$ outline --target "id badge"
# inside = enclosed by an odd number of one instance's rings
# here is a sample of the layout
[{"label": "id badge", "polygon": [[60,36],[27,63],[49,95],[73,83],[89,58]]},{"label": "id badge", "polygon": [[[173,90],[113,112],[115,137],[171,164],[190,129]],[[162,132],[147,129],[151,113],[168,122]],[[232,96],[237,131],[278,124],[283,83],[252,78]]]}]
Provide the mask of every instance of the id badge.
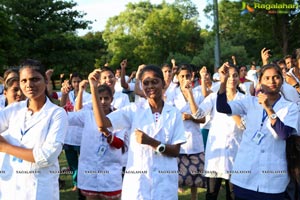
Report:
[{"label": "id badge", "polygon": [[261,131],[257,131],[253,137],[252,140],[253,141],[258,145],[259,145],[261,141],[265,135],[265,133],[264,135]]},{"label": "id badge", "polygon": [[100,145],[99,149],[98,147],[97,155],[100,157],[102,157],[105,153],[107,149],[107,146],[105,145]]}]

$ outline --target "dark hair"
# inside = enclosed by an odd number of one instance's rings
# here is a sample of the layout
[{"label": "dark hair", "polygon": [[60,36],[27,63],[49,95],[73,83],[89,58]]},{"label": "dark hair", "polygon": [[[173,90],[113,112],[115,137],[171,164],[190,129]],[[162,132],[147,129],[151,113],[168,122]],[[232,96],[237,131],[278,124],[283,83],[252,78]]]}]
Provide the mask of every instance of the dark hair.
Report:
[{"label": "dark hair", "polygon": [[113,97],[113,93],[110,87],[105,84],[101,84],[103,85],[99,85],[97,88],[98,93],[101,93],[107,91],[110,97]]},{"label": "dark hair", "polygon": [[282,81],[283,79],[282,70],[280,68],[277,64],[266,64],[268,65],[264,65],[261,69],[260,72],[259,81],[261,81],[261,79],[266,70],[271,69],[275,69],[278,74],[280,75]]},{"label": "dark hair", "polygon": [[18,70],[16,69],[7,69],[4,73],[3,77],[4,83],[5,85],[6,80],[9,75],[9,74],[14,73],[16,73],[19,77]]},{"label": "dark hair", "polygon": [[13,77],[8,79],[7,79],[5,83],[4,84],[4,90],[6,91],[11,87],[13,87],[11,86],[15,83],[13,82],[19,82],[19,77]]},{"label": "dark hair", "polygon": [[172,67],[167,63],[166,63],[162,65],[161,68],[161,69],[166,68],[172,69]]},{"label": "dark hair", "polygon": [[162,71],[160,68],[154,65],[148,65],[146,66],[141,70],[139,75],[139,79],[142,80],[142,78],[145,72],[154,72],[155,76],[160,79],[162,80],[163,86],[164,88],[165,84],[165,83]]},{"label": "dark hair", "polygon": [[284,60],[285,59],[281,59],[276,62],[278,66],[279,65],[282,64],[286,64]]},{"label": "dark hair", "polygon": [[284,60],[289,58],[292,59],[292,55],[286,55],[285,57],[284,55]]},{"label": "dark hair", "polygon": [[247,71],[248,69],[246,65],[242,65],[238,67],[238,73],[241,69],[242,68],[246,68]]},{"label": "dark hair", "polygon": [[[233,68],[238,74],[239,76],[239,69],[243,67],[246,67],[244,66],[239,67],[235,66],[231,66],[228,68]],[[236,88],[238,91],[239,92],[243,94],[245,94],[245,92],[240,88],[239,83],[236,87]]]},{"label": "dark hair", "polygon": [[[4,91],[6,91],[10,88],[12,87],[15,82],[19,83],[19,77],[12,77],[8,79],[7,79],[4,84]],[[5,100],[5,108],[8,104],[8,101],[6,97]],[[20,91],[20,88],[19,89]]]},{"label": "dark hair", "polygon": [[31,59],[27,59],[21,63],[20,67],[19,72],[23,70],[25,68],[30,68],[39,73],[46,79],[44,80],[47,80],[45,72],[46,72],[46,69],[45,68],[40,61]]},{"label": "dark hair", "polygon": [[101,77],[102,72],[108,71],[111,72],[115,77],[115,74],[113,70],[109,67],[103,67],[102,69],[101,67],[100,77]]},{"label": "dark hair", "polygon": [[77,72],[76,72],[72,73],[72,74],[70,78],[70,85],[71,83],[73,78],[77,77],[81,79],[82,81],[83,79],[82,75]]},{"label": "dark hair", "polygon": [[193,70],[190,64],[184,64],[180,65],[177,69],[175,74],[177,75],[183,70],[188,70],[192,75]]},{"label": "dark hair", "polygon": [[[26,60],[22,62],[20,66],[19,73],[24,69],[27,68],[29,68],[41,74],[44,78],[45,82],[47,81],[46,72],[45,74],[46,70],[44,66],[40,61],[32,59],[26,59]],[[52,99],[48,93],[47,88],[46,86],[45,90],[45,94],[52,102]]]},{"label": "dark hair", "polygon": [[[188,64],[182,64],[180,65],[179,65],[173,77],[176,75],[178,75],[182,70],[186,70],[192,75],[193,70],[191,66]],[[180,85],[179,81],[175,83],[177,86],[178,88]]]}]

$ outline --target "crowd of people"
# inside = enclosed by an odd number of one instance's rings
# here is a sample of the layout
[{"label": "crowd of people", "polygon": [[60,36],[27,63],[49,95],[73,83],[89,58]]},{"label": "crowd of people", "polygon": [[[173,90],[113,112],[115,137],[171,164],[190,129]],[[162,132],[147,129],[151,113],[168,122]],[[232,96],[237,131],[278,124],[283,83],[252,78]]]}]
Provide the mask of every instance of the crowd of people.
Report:
[{"label": "crowd of people", "polygon": [[179,193],[186,189],[190,189],[190,198],[194,200],[198,199],[198,188],[206,188],[206,200],[217,200],[223,180],[225,182],[226,200],[296,200],[299,196],[299,167],[297,163],[300,149],[288,150],[298,145],[300,100],[300,48],[291,56],[287,55],[276,62],[270,62],[270,50],[265,48],[261,50],[262,66],[239,64],[233,55],[232,62],[225,62],[213,76],[204,65],[201,69],[189,64],[177,64],[175,60],[171,59],[171,65],[165,64],[160,67],[142,64],[127,77],[127,60],[120,61],[120,66],[115,70],[108,66],[97,69],[90,73],[86,79],[76,72],[70,74],[69,79],[61,80],[61,90],[54,91],[53,70],[46,70],[42,63],[36,60],[28,59],[21,63],[19,69],[8,69],[2,77],[3,89],[0,101],[0,199],[47,199],[52,200],[59,199],[59,188],[60,178],[59,155],[64,151],[72,177],[73,191],[78,191],[78,199],[93,200],[97,199],[124,200],[152,199],[177,200]]}]

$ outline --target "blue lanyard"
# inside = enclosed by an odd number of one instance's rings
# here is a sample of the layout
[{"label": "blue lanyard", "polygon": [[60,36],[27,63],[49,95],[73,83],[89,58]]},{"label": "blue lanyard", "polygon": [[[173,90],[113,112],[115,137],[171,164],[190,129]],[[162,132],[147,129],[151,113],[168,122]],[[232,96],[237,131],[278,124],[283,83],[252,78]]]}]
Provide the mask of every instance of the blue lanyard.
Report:
[{"label": "blue lanyard", "polygon": [[[264,108],[263,112],[262,121],[261,120],[261,125],[260,129],[261,129],[265,120],[268,116],[266,111]],[[278,102],[281,97],[281,95],[274,103],[272,106],[272,109],[274,107],[277,102]]]},{"label": "blue lanyard", "polygon": [[31,128],[30,128],[28,129],[27,130],[23,132],[21,128],[20,132],[21,131],[22,138],[21,136],[21,142],[23,137]]}]

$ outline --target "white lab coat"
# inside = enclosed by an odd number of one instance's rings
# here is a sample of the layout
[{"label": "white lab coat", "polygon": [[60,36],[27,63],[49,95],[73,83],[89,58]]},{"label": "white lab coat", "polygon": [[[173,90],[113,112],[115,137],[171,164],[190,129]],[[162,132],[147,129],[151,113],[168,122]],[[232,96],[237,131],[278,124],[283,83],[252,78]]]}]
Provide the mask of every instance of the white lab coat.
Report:
[{"label": "white lab coat", "polygon": [[[83,128],[82,134],[81,149],[79,160],[78,175],[78,187],[81,189],[94,191],[101,192],[105,191],[106,192],[116,191],[122,189],[122,154],[121,149],[117,149],[113,147],[107,143],[107,139],[99,132],[95,121],[94,116],[92,111],[84,111],[72,112],[68,113],[69,124],[77,126]],[[124,131],[119,131],[113,134],[122,140],[124,140]],[[105,147],[106,149],[105,153],[101,156],[98,155],[98,151],[100,147]]]},{"label": "white lab coat", "polygon": [[250,70],[252,69],[248,70],[246,77],[247,79],[252,81],[254,85],[254,88],[256,88],[256,86],[258,83],[258,78],[257,71],[255,70]]},{"label": "white lab coat", "polygon": [[[235,122],[232,117],[222,113],[217,112],[216,107],[216,103],[217,93],[212,93],[206,97],[199,107],[203,112],[212,114],[211,122],[211,126],[209,132],[205,152],[205,176],[207,177],[229,179],[230,173],[229,173],[232,169],[235,157],[239,147],[242,136],[242,130],[238,128]],[[235,95],[234,100],[238,100],[247,97],[241,93],[237,92],[236,97]]]},{"label": "white lab coat", "polygon": [[[187,139],[187,142],[181,145],[180,154],[196,154],[202,152],[204,152],[204,146],[202,134],[200,128],[200,124],[196,123],[191,120],[184,120],[183,122],[185,130],[184,132]],[[176,87],[173,91],[173,93],[168,96],[167,97],[166,103],[176,107],[182,113],[192,114],[190,109],[190,105],[185,99],[181,91],[180,87]],[[196,105],[200,105],[204,98],[201,93],[200,87],[197,87],[193,89],[193,94],[195,102]]]},{"label": "white lab coat", "polygon": [[132,103],[128,106],[115,111],[109,114],[108,117],[112,123],[114,129],[129,129],[131,134],[129,137],[130,141],[128,155],[128,159],[126,171],[123,183],[122,194],[122,200],[142,199],[153,200],[178,200],[177,188],[178,190],[178,169],[176,157],[170,157],[155,152],[153,148],[147,145],[142,145],[136,142],[134,130],[139,129],[146,133],[150,136],[163,143],[168,144],[178,144],[185,143],[184,128],[180,112],[175,108],[165,103],[159,120],[156,125],[148,101],[143,104],[138,104]]},{"label": "white lab coat", "polygon": [[240,89],[244,92],[245,92],[245,95],[250,95],[248,96],[252,95],[250,90],[252,85],[253,89],[254,87],[254,83],[251,81],[247,81],[243,83],[240,83],[239,85]]},{"label": "white lab coat", "polygon": [[5,98],[6,100],[5,95],[1,94],[3,95],[0,95],[0,110],[4,108],[5,108]]},{"label": "white lab coat", "polygon": [[[118,78],[116,77],[115,76],[116,80],[115,87],[114,88],[116,92],[122,92],[123,91],[123,87],[121,85],[121,77]],[[129,79],[129,78],[126,74],[125,76],[125,81],[126,83]]]},{"label": "white lab coat", "polygon": [[[118,109],[126,106],[130,104],[129,98],[127,94],[120,92],[115,92],[113,96],[113,100],[111,104],[114,108]],[[83,104],[83,109],[90,110],[92,110],[92,101],[90,98],[90,100],[84,103]]]},{"label": "white lab coat", "polygon": [[0,132],[6,131],[5,138],[10,144],[23,147],[29,149],[33,149],[33,154],[35,161],[35,163],[17,159],[10,155],[6,155],[1,169],[5,171],[5,173],[0,174],[0,200],[52,200],[59,199],[59,188],[58,184],[59,172],[59,166],[58,157],[61,152],[67,128],[67,116],[65,111],[61,108],[55,105],[47,98],[46,103],[39,112],[35,113],[27,124],[26,133],[22,138],[21,131],[25,132],[24,124],[25,120],[25,115],[27,111],[27,100],[12,104],[0,111]]},{"label": "white lab coat", "polygon": [[[289,177],[287,172],[286,151],[285,152],[286,145],[286,141],[279,138],[277,134],[271,126],[270,119],[267,117],[264,121],[261,131],[265,135],[259,144],[255,143],[252,139],[256,132],[260,129],[260,125],[262,121],[263,111],[263,107],[258,102],[256,97],[249,97],[239,101],[233,101],[229,102],[233,114],[245,114],[246,128],[244,132],[238,153],[237,153],[233,168],[233,172],[231,178],[232,183],[238,186],[249,190],[267,193],[279,193],[284,192],[289,182]],[[281,97],[277,102],[273,108],[279,119],[286,125],[295,129],[296,134],[298,131],[298,109],[296,104],[288,101]]]},{"label": "white lab coat", "polygon": [[[67,133],[65,139],[64,144],[72,145],[76,146],[80,146],[82,134],[82,127],[80,127],[72,125],[69,124]],[[68,93],[69,99],[73,106],[75,106],[75,103],[77,98],[75,97],[74,90],[70,91],[69,94]],[[83,100],[82,98],[83,104],[91,99],[91,94],[85,91],[83,93]]]}]

